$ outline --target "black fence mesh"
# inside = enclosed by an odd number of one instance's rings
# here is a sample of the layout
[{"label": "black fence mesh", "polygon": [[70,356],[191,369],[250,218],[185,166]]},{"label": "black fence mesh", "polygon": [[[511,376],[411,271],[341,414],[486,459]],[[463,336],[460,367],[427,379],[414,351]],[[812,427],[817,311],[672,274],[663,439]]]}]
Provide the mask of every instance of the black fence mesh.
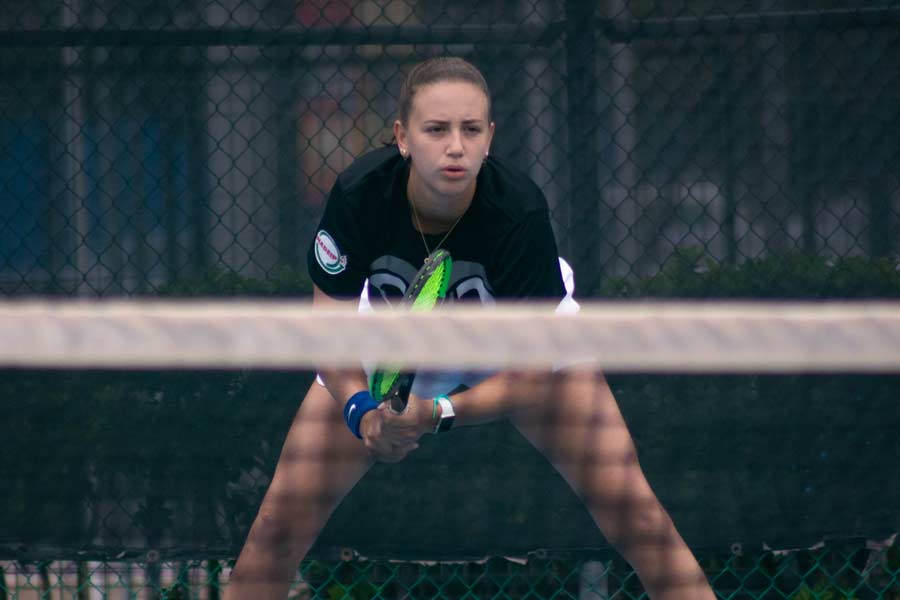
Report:
[{"label": "black fence mesh", "polygon": [[[544,1],[430,2],[322,0],[248,0],[137,2],[102,0],[3,0],[0,7],[0,288],[3,295],[126,296],[190,293],[196,281],[234,275],[255,283],[212,293],[309,293],[302,260],[335,177],[353,158],[388,141],[401,79],[412,65],[427,57],[447,53],[463,56],[482,68],[492,88],[497,133],[492,152],[513,159],[538,183],[548,198],[561,254],[574,265],[581,297],[603,296],[664,272],[689,277],[696,271],[797,254],[834,262],[848,256],[881,261],[896,272],[900,238],[900,6],[893,2],[710,1]],[[898,591],[896,556],[857,548],[837,571],[858,573],[854,597],[890,597]],[[14,478],[20,467],[4,458],[6,475],[20,484],[7,495],[7,515],[27,514],[34,501],[60,520],[72,506],[49,492],[54,474]],[[712,582],[725,596],[829,598],[852,592],[799,582],[775,595],[771,587],[750,588],[744,575],[733,570]],[[44,408],[65,399],[39,397],[13,439],[26,464],[42,464],[33,442]],[[10,572],[28,571],[28,585],[40,590],[48,562],[5,567],[0,597],[17,596]],[[163,492],[156,491],[141,511],[122,499],[122,514],[165,522]],[[37,548],[6,544],[4,559],[74,559]],[[163,437],[178,427],[153,412],[153,397],[141,403]],[[886,531],[897,514],[884,504],[876,512],[877,530]],[[871,463],[891,483],[890,455],[876,452]],[[154,594],[171,593],[151,568]],[[140,463],[137,474],[153,481],[153,465]],[[706,292],[731,291],[726,277]],[[897,449],[884,430],[879,449]],[[829,482],[845,486],[843,467]],[[619,582],[622,597],[640,593]],[[114,385],[93,392],[112,399]],[[638,293],[657,294],[654,286],[636,286]],[[577,576],[574,562],[560,581]],[[671,266],[688,256],[687,270]],[[889,378],[878,389],[897,389]],[[862,575],[877,572],[877,585]],[[897,485],[882,488],[895,498]],[[775,561],[769,553],[752,560]]]},{"label": "black fence mesh", "polygon": [[900,214],[900,33],[900,7],[880,3],[800,2],[530,2],[437,3],[312,1],[139,3],[48,0],[4,5],[0,35],[3,80],[0,84],[0,232],[0,275],[4,292],[90,295],[150,294],[166,283],[218,268],[264,279],[283,266],[297,268],[334,177],[355,157],[389,139],[400,81],[411,65],[427,56],[449,52],[467,57],[483,69],[494,91],[495,153],[513,158],[541,185],[551,205],[561,253],[573,263],[582,293],[598,293],[604,276],[653,274],[678,247],[696,246],[715,261],[732,262],[790,249],[830,256],[896,256]]},{"label": "black fence mesh", "polygon": [[[515,598],[579,600],[597,600],[642,597],[640,583],[626,564],[616,560],[598,562],[532,561],[525,565],[494,558],[488,562],[428,565],[407,563],[361,562],[324,563],[310,560],[297,575],[288,598],[295,600],[317,598],[367,600],[379,598],[431,598],[447,600],[470,598]],[[834,600],[840,598],[895,598],[900,574],[900,558],[896,550],[839,547],[761,556],[723,555],[705,557],[703,566],[720,597],[759,600]],[[27,563],[0,563],[7,586],[0,577],[0,594],[7,593],[12,597],[115,598],[217,599],[230,576],[230,566],[218,561],[159,562],[152,559],[136,563],[47,562]]]}]

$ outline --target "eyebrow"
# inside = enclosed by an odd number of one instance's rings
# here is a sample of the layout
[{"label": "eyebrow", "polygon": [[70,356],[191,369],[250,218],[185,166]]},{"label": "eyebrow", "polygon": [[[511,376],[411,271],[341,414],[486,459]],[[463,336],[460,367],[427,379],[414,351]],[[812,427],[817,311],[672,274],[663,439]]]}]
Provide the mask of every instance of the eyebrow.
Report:
[{"label": "eyebrow", "polygon": [[[436,119],[428,119],[422,122],[428,124],[447,124],[451,122],[450,120]],[[486,121],[483,119],[465,119],[461,122],[464,124],[483,123]]]}]

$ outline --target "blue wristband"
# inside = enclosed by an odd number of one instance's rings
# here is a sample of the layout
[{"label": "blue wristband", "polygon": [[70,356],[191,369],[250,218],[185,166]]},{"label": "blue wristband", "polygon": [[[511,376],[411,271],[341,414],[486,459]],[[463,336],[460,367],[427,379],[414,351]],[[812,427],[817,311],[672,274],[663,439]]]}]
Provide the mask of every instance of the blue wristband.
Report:
[{"label": "blue wristband", "polygon": [[358,438],[362,439],[360,434],[359,429],[363,415],[371,410],[377,408],[379,404],[374,399],[371,393],[367,389],[356,393],[349,398],[345,405],[343,412],[344,419],[351,432]]}]

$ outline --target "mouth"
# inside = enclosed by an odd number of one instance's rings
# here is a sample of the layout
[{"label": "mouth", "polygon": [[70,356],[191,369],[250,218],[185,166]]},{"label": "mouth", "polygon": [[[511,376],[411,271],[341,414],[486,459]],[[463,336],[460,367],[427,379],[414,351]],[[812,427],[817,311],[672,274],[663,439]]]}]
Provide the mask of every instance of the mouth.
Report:
[{"label": "mouth", "polygon": [[456,165],[452,165],[447,167],[442,168],[441,171],[446,177],[453,179],[458,179],[464,177],[466,173],[466,169],[460,166]]}]

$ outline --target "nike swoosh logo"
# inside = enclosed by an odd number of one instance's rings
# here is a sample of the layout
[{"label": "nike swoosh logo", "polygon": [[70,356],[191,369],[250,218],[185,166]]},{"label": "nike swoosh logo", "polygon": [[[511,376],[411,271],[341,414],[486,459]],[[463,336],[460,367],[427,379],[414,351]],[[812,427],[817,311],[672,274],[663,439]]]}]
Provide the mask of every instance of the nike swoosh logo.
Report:
[{"label": "nike swoosh logo", "polygon": [[353,412],[357,407],[357,405],[356,404],[352,404],[348,412],[348,419],[349,419]]}]

